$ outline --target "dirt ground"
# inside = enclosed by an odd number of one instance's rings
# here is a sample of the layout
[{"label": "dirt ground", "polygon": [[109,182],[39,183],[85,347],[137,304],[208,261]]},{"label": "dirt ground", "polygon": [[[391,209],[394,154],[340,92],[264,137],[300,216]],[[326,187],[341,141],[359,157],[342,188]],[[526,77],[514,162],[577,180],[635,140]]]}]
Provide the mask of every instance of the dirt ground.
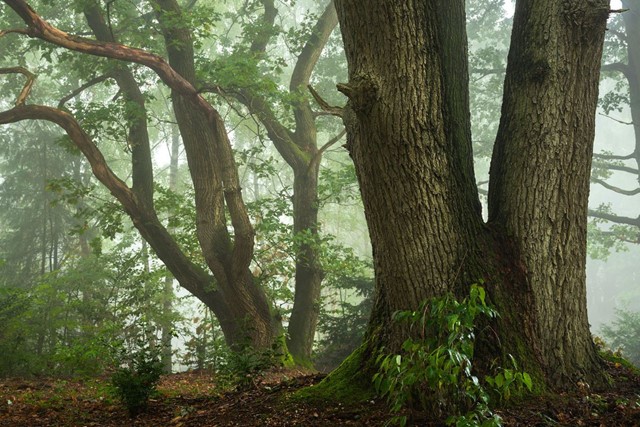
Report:
[{"label": "dirt ground", "polygon": [[[165,376],[159,387],[159,395],[151,401],[148,411],[135,419],[130,419],[120,404],[109,397],[106,388],[107,380],[15,379],[0,379],[0,427],[74,426],[155,426],[188,427],[193,426],[383,426],[390,416],[383,400],[374,400],[354,405],[331,403],[311,405],[287,398],[293,391],[319,382],[323,376],[307,372],[279,370],[262,376],[241,390],[224,391],[211,376],[203,373],[183,373]],[[602,392],[584,390],[575,393],[533,398],[509,408],[496,411],[507,426],[640,426],[640,377],[618,364],[608,364],[609,375],[615,380],[613,389]],[[430,420],[428,414],[417,414],[412,425],[433,426],[444,425],[436,420]]]}]

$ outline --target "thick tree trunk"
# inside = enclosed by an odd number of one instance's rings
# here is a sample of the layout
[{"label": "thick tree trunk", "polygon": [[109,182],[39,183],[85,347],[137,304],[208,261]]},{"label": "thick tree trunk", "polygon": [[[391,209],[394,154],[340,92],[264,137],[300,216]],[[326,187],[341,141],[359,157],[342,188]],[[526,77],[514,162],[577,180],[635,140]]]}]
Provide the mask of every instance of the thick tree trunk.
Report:
[{"label": "thick tree trunk", "polygon": [[467,100],[463,2],[376,1],[363,2],[336,1],[349,67],[349,83],[338,88],[350,98],[343,116],[348,133],[348,148],[356,167],[373,247],[376,287],[375,305],[369,330],[379,335],[376,345],[394,349],[405,337],[390,320],[396,310],[414,309],[425,299],[444,294],[459,283],[472,282],[480,278],[469,265],[478,250],[477,238],[483,229],[471,163],[471,148]]},{"label": "thick tree trunk", "polygon": [[[586,287],[585,283],[587,207],[601,56],[609,1],[566,0],[562,2],[537,0],[517,3],[505,84],[502,115],[490,171],[489,222],[509,239],[522,264],[524,291],[532,295],[526,316],[526,343],[532,348],[550,384],[559,386],[580,379],[595,382],[599,364],[590,334],[586,308]],[[504,297],[511,299],[517,296],[512,294]]]},{"label": "thick tree trunk", "polygon": [[592,344],[586,316],[585,281],[586,218],[590,160],[597,97],[598,67],[608,10],[607,1],[535,0],[518,2],[501,125],[492,165],[489,224],[483,226],[473,175],[469,123],[464,1],[340,1],[336,2],[349,66],[349,83],[338,88],[350,98],[343,117],[348,131],[348,147],[355,164],[372,241],[376,279],[376,298],[365,348],[359,350],[360,363],[346,365],[333,376],[352,381],[353,370],[371,367],[376,350],[395,351],[408,334],[390,319],[395,310],[416,309],[422,300],[451,292],[462,295],[474,281],[482,278],[502,317],[494,327],[498,340],[486,336],[478,347],[478,359],[504,358],[507,352],[523,359],[523,365],[552,387],[566,387],[580,379],[598,384],[602,378],[595,348]]},{"label": "thick tree trunk", "polygon": [[[242,199],[237,170],[223,120],[215,110],[207,113],[195,108],[190,98],[175,90],[172,93],[172,103],[184,145],[195,193],[197,233],[204,257],[216,280],[216,286],[220,291],[242,336],[231,339],[231,343],[239,348],[247,344],[255,348],[268,348],[274,345],[282,331],[281,323],[272,311],[264,290],[255,284],[249,267],[253,254],[253,229]],[[181,15],[180,7],[175,0],[157,0],[158,18],[162,27],[170,65],[187,81],[195,86],[195,70],[193,45],[189,29],[176,23],[174,18]],[[228,212],[234,231],[234,239],[230,237],[226,217]]]}]

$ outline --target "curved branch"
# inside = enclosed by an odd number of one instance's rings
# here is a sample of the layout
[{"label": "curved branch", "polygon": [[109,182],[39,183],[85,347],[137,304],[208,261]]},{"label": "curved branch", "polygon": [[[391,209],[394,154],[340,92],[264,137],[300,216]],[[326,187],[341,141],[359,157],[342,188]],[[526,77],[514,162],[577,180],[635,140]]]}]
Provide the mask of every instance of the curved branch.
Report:
[{"label": "curved branch", "polygon": [[309,84],[311,74],[331,34],[339,22],[333,0],[329,3],[313,29],[310,37],[305,44],[297,59],[290,82],[290,91],[300,90],[300,86],[305,86]]},{"label": "curved branch", "polygon": [[628,225],[638,227],[640,228],[640,217],[636,218],[625,217],[612,214],[595,211],[590,209],[588,212],[588,216],[595,218],[601,219],[620,224]]},{"label": "curved branch", "polygon": [[631,122],[628,122],[620,120],[605,114],[601,113],[599,113],[599,115],[610,119],[618,123],[626,125],[632,125],[635,123]]},{"label": "curved branch", "polygon": [[331,139],[326,143],[315,153],[313,157],[309,163],[308,170],[311,170],[316,167],[319,162],[320,162],[325,151],[342,139],[346,133],[346,128],[342,128],[344,129],[337,135]]},{"label": "curved branch", "polygon": [[619,72],[627,76],[629,72],[629,67],[627,64],[620,62],[615,62],[613,63],[603,64],[601,67],[601,71],[614,71]]},{"label": "curved branch", "polygon": [[16,100],[15,106],[20,106],[24,104],[31,90],[36,78],[36,76],[24,67],[12,67],[8,68],[0,68],[0,74],[23,74],[27,79],[27,80]]},{"label": "curved branch", "polygon": [[310,84],[307,87],[312,96],[322,109],[322,110],[331,115],[339,117],[343,117],[343,108],[329,105],[315,90]]},{"label": "curved branch", "polygon": [[627,190],[611,185],[600,179],[595,178],[591,178],[591,182],[598,184],[606,188],[619,194],[630,196],[637,195],[635,194],[640,194],[640,188],[637,188],[633,190]]},{"label": "curved branch", "polygon": [[597,159],[608,160],[627,160],[634,159],[635,157],[635,151],[627,155],[617,155],[599,154],[595,153],[594,152],[593,157]]},{"label": "curved branch", "polygon": [[175,70],[161,57],[143,50],[112,42],[101,42],[71,35],[53,26],[43,19],[23,0],[2,0],[8,5],[22,18],[29,28],[22,33],[73,51],[89,54],[96,56],[137,63],[146,66],[154,71],[167,86],[181,94],[208,113],[211,118],[217,113],[209,103],[199,95],[195,87]]},{"label": "curved branch", "polygon": [[228,312],[218,292],[210,289],[213,282],[213,278],[187,258],[154,213],[140,204],[132,190],[110,169],[103,155],[88,135],[81,127],[72,115],[62,110],[40,105],[24,105],[0,113],[0,124],[14,123],[26,120],[45,120],[56,124],[66,131],[68,136],[89,162],[94,175],[110,192],[120,203],[140,233],[150,244],[171,272],[180,282],[183,287],[214,309],[224,314]]},{"label": "curved branch", "polygon": [[30,35],[30,30],[28,29],[9,29],[7,30],[0,30],[0,38],[7,34],[15,33],[25,35]]}]

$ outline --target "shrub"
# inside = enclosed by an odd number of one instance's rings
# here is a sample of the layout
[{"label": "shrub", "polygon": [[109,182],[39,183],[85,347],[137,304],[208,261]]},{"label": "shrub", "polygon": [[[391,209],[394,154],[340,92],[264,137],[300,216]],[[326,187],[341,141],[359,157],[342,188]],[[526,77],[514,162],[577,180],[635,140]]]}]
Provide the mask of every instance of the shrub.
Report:
[{"label": "shrub", "polygon": [[123,357],[125,365],[118,368],[111,378],[111,382],[115,396],[125,405],[131,417],[135,417],[142,412],[147,409],[149,399],[156,391],[156,386],[163,372],[163,367],[157,350],[152,349],[147,346],[129,354],[124,352]]},{"label": "shrub", "polygon": [[[476,316],[483,315],[492,318],[499,314],[485,302],[485,291],[480,285],[472,285],[469,297],[458,303],[451,295],[422,303],[418,311],[402,311],[395,314],[395,321],[408,322],[418,338],[409,338],[402,345],[400,354],[386,354],[383,348],[377,359],[378,371],[373,378],[375,388],[383,396],[387,397],[392,412],[397,414],[404,410],[418,409],[428,411],[440,418],[446,417],[446,425],[467,426],[501,426],[501,418],[489,409],[489,393],[472,371],[475,334],[474,327]],[[518,370],[512,357],[513,369],[500,369],[495,376],[486,376],[484,382],[503,398],[509,398],[512,390],[531,390],[532,384],[530,376]],[[397,415],[390,421],[403,426],[407,423],[407,415]]]}]

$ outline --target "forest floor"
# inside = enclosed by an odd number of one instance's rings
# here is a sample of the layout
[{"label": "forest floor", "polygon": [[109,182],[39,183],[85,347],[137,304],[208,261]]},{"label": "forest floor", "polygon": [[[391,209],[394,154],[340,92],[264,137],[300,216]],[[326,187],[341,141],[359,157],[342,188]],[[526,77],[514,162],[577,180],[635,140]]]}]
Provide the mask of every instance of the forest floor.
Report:
[{"label": "forest floor", "polygon": [[[130,419],[121,405],[108,396],[106,379],[76,380],[48,379],[0,379],[0,427],[73,426],[167,426],[171,427],[210,426],[382,426],[390,417],[384,401],[374,400],[354,405],[331,403],[313,405],[287,398],[296,390],[316,383],[323,379],[321,375],[301,371],[279,370],[260,376],[242,390],[224,391],[212,376],[196,372],[168,375],[162,378],[158,394],[150,403],[148,411],[134,419]],[[506,409],[495,410],[503,418],[504,426],[640,426],[640,377],[618,364],[608,364],[608,371],[614,381],[614,388],[601,392],[583,390],[577,393],[532,398]],[[427,414],[416,414],[413,425],[426,426],[444,425],[430,420]]]}]

